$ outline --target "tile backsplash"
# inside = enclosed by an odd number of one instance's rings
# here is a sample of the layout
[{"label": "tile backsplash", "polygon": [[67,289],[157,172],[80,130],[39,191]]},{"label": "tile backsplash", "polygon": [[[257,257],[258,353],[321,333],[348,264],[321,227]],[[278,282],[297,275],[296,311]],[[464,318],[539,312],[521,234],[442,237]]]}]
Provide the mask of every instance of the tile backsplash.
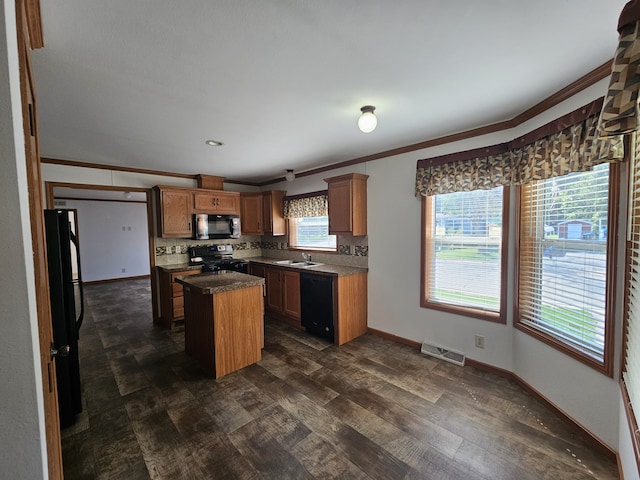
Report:
[{"label": "tile backsplash", "polygon": [[[155,238],[155,245],[156,266],[186,263],[189,261],[188,247],[221,244],[232,244],[235,258],[246,258],[263,256],[281,259],[296,259],[301,258],[301,252],[288,249],[288,236],[253,236],[243,235],[239,239],[209,240],[201,241],[186,239]],[[314,261],[339,265],[363,267],[368,267],[368,240],[367,236],[357,237],[347,235],[338,237],[338,252],[332,253],[312,252],[311,255]]]}]

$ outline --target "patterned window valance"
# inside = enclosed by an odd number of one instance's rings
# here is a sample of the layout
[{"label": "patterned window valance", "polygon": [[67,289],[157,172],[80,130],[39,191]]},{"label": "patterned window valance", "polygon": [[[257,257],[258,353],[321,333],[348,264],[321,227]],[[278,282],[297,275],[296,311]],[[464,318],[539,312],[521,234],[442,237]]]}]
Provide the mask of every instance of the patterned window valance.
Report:
[{"label": "patterned window valance", "polygon": [[328,216],[328,196],[326,191],[323,192],[292,197],[285,197],[284,204],[284,218],[290,218],[315,217]]},{"label": "patterned window valance", "polygon": [[602,107],[603,98],[590,104],[510,142],[483,148],[417,161],[415,196],[427,196],[462,191],[467,191],[527,183],[536,180],[563,175],[576,171],[585,171],[602,162],[624,159],[623,139],[619,136],[603,139],[597,136],[598,117]]},{"label": "patterned window valance", "polygon": [[623,134],[638,130],[640,126],[639,95],[640,81],[640,3],[636,0],[627,3],[622,12],[618,23],[619,43],[614,58],[610,83],[601,116],[600,136],[607,136]]}]

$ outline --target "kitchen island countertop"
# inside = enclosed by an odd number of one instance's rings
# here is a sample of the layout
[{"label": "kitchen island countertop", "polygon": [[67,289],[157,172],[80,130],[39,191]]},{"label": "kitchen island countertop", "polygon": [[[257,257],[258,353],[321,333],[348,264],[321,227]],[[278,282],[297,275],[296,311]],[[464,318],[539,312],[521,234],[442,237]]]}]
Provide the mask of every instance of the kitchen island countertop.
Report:
[{"label": "kitchen island countertop", "polygon": [[202,265],[191,265],[187,262],[183,263],[174,264],[160,265],[156,265],[156,268],[161,269],[168,273],[179,271],[188,271],[186,270],[193,271],[202,270]]},{"label": "kitchen island countertop", "polygon": [[201,294],[214,294],[237,289],[264,285],[265,281],[263,278],[237,272],[226,271],[223,273],[211,273],[211,272],[193,275],[177,277],[175,281]]}]

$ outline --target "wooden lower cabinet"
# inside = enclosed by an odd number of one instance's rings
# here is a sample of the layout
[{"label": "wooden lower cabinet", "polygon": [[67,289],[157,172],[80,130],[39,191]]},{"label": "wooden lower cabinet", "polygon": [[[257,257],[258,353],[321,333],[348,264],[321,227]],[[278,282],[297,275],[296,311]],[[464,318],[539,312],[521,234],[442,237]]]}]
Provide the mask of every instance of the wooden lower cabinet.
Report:
[{"label": "wooden lower cabinet", "polygon": [[362,273],[345,276],[341,276],[337,278],[337,294],[335,311],[337,314],[335,321],[335,335],[334,344],[341,345],[366,333],[368,328],[367,323],[367,273]]},{"label": "wooden lower cabinet", "polygon": [[185,351],[199,362],[206,372],[218,378],[252,364],[260,361],[263,342],[263,286],[252,286],[211,294],[202,294],[188,287],[184,288],[185,308]]},{"label": "wooden lower cabinet", "polygon": [[160,323],[164,326],[172,330],[174,329],[176,322],[184,319],[184,307],[183,286],[175,282],[175,278],[179,276],[192,275],[201,273],[201,269],[168,270],[158,267],[159,276],[161,312],[160,313]]},{"label": "wooden lower cabinet", "polygon": [[[368,314],[367,307],[367,272],[334,277],[334,303],[333,307],[334,315],[334,344],[341,345],[348,342],[366,333],[368,328],[367,323]],[[265,312],[271,316],[302,329],[301,320],[300,271],[296,269],[270,267],[257,263],[249,263],[249,274],[265,278],[266,293],[265,300]]]},{"label": "wooden lower cabinet", "polygon": [[290,271],[284,270],[281,275],[282,283],[282,313],[296,319],[299,323],[301,316],[300,285],[300,274],[296,271]]},{"label": "wooden lower cabinet", "polygon": [[277,268],[267,267],[256,264],[250,264],[249,273],[253,275],[265,278],[266,293],[265,300],[265,307],[266,313],[270,315],[300,328],[300,316],[301,312],[300,293],[300,271],[283,268]]}]

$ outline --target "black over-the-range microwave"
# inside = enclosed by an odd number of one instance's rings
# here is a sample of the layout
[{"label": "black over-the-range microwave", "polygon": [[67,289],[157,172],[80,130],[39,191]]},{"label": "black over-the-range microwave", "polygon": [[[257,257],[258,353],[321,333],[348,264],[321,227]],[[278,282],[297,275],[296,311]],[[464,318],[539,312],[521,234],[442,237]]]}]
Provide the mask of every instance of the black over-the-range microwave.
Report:
[{"label": "black over-the-range microwave", "polygon": [[216,239],[239,238],[240,234],[240,219],[239,215],[224,215],[202,214],[194,214],[194,225],[195,227],[194,238],[199,240],[206,239]]}]

